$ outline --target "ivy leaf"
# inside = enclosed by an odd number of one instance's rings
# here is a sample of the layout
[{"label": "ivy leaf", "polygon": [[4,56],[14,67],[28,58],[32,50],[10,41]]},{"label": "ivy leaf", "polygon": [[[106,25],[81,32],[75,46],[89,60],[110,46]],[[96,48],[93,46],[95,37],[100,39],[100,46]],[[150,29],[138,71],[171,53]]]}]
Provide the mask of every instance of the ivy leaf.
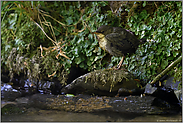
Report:
[{"label": "ivy leaf", "polygon": [[164,60],[162,60],[161,65],[162,69],[165,69],[168,64],[168,60],[166,59]]},{"label": "ivy leaf", "polygon": [[67,24],[69,25],[73,23],[73,21],[72,17],[68,17],[66,20]]},{"label": "ivy leaf", "polygon": [[180,53],[177,52],[173,52],[173,56],[175,57]]},{"label": "ivy leaf", "polygon": [[169,55],[170,57],[170,50],[168,48],[166,53],[168,57]]},{"label": "ivy leaf", "polygon": [[146,5],[146,1],[144,1],[143,6],[144,8]]},{"label": "ivy leaf", "polygon": [[82,68],[86,69],[88,67],[82,62],[83,63],[79,64],[79,67]]},{"label": "ivy leaf", "polygon": [[76,64],[80,64],[82,61],[80,57],[76,57],[78,58],[75,58],[75,62]]},{"label": "ivy leaf", "polygon": [[87,61],[87,65],[90,66],[92,65],[92,61],[88,60]]},{"label": "ivy leaf", "polygon": [[144,65],[145,61],[145,59],[148,57],[146,56],[145,56],[142,58],[141,65]]}]

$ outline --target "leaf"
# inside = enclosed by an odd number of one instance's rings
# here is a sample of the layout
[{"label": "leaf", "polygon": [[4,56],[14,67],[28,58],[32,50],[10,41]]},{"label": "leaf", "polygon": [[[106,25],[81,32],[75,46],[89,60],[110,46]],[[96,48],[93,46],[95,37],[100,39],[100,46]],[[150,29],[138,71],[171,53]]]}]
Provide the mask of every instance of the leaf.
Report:
[{"label": "leaf", "polygon": [[168,48],[166,53],[168,57],[169,55],[170,57],[170,50]]},{"label": "leaf", "polygon": [[88,60],[87,61],[87,65],[90,66],[92,65],[92,61]]},{"label": "leaf", "polygon": [[74,59],[76,64],[80,64],[82,61],[80,57],[78,57]]},{"label": "leaf", "polygon": [[145,61],[145,60],[147,57],[148,56],[144,56],[141,61],[141,65],[144,65]]},{"label": "leaf", "polygon": [[175,57],[180,53],[177,52],[173,52],[173,56]]},{"label": "leaf", "polygon": [[77,55],[78,53],[78,48],[76,46],[74,50],[75,51],[74,54]]},{"label": "leaf", "polygon": [[148,11],[144,10],[140,13],[140,17],[142,18],[139,19],[146,19],[148,17],[147,12]]},{"label": "leaf", "polygon": [[161,65],[162,69],[165,69],[168,64],[168,60],[166,59],[164,60],[162,60]]},{"label": "leaf", "polygon": [[10,45],[6,45],[5,47],[5,51],[6,51],[10,48],[12,47]]},{"label": "leaf", "polygon": [[86,65],[82,62],[83,63],[79,64],[80,69],[81,68],[85,68],[86,70],[87,66],[84,66]]},{"label": "leaf", "polygon": [[143,2],[143,7],[147,6],[146,5],[146,1]]},{"label": "leaf", "polygon": [[[10,4],[14,2],[12,1],[6,1],[8,2],[4,4],[1,8],[1,13],[4,9],[5,8]],[[2,4],[3,0],[2,2],[1,0],[1,6]]]},{"label": "leaf", "polygon": [[69,25],[73,23],[73,21],[72,17],[68,17],[66,20],[67,24]]},{"label": "leaf", "polygon": [[86,53],[86,56],[91,56],[92,54],[91,50],[90,52]]},{"label": "leaf", "polygon": [[133,65],[129,65],[128,69],[130,70],[130,71],[134,69],[136,67]]}]

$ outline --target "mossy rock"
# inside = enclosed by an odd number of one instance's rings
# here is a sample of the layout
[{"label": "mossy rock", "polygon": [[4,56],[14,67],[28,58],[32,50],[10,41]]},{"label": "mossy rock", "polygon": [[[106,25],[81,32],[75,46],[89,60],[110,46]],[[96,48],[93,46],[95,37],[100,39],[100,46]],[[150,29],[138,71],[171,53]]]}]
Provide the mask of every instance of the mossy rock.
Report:
[{"label": "mossy rock", "polygon": [[8,104],[6,105],[2,108],[1,109],[1,114],[3,115],[16,114],[21,114],[25,113],[27,109],[26,106],[21,104],[22,105],[12,104]]},{"label": "mossy rock", "polygon": [[79,77],[76,79],[70,84],[64,87],[61,91],[65,93],[71,93],[76,94],[80,93],[87,94],[92,94],[101,95],[112,96],[116,95],[119,89],[119,88],[132,89],[138,88],[137,85],[137,81],[134,80],[134,76],[129,72],[126,70],[122,69],[120,70],[106,69],[104,70],[98,70],[91,72]]}]

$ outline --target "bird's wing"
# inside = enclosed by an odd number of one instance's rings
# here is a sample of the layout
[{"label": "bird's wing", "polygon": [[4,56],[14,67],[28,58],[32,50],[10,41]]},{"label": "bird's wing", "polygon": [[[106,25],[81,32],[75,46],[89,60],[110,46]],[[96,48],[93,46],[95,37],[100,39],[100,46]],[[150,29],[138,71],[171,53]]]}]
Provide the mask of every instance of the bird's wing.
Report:
[{"label": "bird's wing", "polygon": [[127,34],[122,35],[118,33],[112,33],[107,35],[104,37],[108,40],[109,44],[110,42],[112,46],[119,49],[127,50],[133,47],[130,41],[129,42],[129,38],[125,35]]}]

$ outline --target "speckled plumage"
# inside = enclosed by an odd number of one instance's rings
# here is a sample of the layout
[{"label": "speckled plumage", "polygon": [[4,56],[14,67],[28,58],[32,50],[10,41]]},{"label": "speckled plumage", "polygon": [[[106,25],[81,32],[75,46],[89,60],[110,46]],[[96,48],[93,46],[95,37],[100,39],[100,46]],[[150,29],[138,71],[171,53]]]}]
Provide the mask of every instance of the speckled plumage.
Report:
[{"label": "speckled plumage", "polygon": [[[99,46],[104,50],[110,54],[116,56],[124,56],[128,53],[130,54],[135,53],[135,52],[138,47],[138,45],[144,43],[144,42],[136,38],[131,32],[124,29],[120,27],[113,27],[105,25],[104,25],[100,27],[99,27],[97,31],[95,33],[97,36],[99,42]],[[124,60],[120,61],[123,62],[123,61]]]}]

